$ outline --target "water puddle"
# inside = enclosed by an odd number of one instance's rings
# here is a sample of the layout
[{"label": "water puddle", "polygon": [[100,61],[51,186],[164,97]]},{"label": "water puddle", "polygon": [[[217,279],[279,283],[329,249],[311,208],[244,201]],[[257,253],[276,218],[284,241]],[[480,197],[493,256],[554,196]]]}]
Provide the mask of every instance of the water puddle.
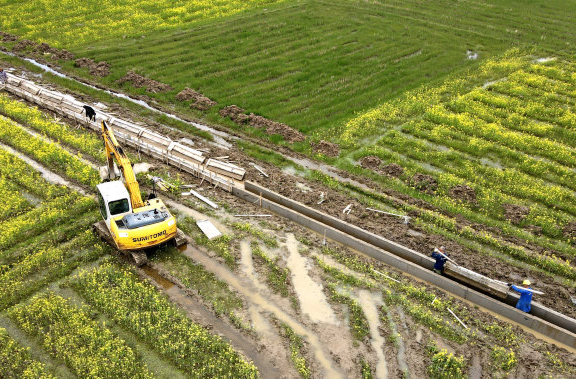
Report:
[{"label": "water puddle", "polygon": [[18,151],[4,144],[0,143],[0,148],[16,156],[24,161],[33,168],[37,171],[41,173],[42,177],[47,181],[53,184],[60,185],[70,188],[78,192],[87,197],[92,197],[92,195],[87,193],[81,188],[73,184],[67,180],[51,171],[30,158],[24,155]]},{"label": "water puddle", "polygon": [[[404,341],[397,329],[396,324],[390,312],[386,312],[386,316],[388,320],[392,333],[397,336],[397,360],[400,368],[409,378],[409,370],[408,366],[406,362],[405,348]],[[403,310],[400,308],[398,308],[399,313],[404,326],[405,330],[408,330],[405,320],[405,316]]]},{"label": "water puddle", "polygon": [[307,341],[316,361],[318,362],[324,371],[322,377],[331,378],[343,378],[343,375],[334,366],[325,349],[323,344],[319,339],[317,335],[306,328],[297,320],[270,301],[264,298],[258,290],[250,282],[247,278],[240,278],[225,267],[191,246],[188,246],[184,253],[188,257],[194,261],[201,264],[209,271],[217,275],[219,279],[223,280],[238,292],[244,296],[259,312],[264,311],[272,314],[281,321],[287,324],[298,334],[302,336]]},{"label": "water puddle", "polygon": [[159,274],[158,271],[151,267],[147,265],[146,265],[142,267],[143,271],[166,290],[171,288],[175,285],[172,282],[166,279]]},{"label": "water puddle", "polygon": [[308,274],[311,264],[309,258],[303,257],[298,251],[298,242],[293,233],[288,233],[287,238],[286,245],[288,252],[286,263],[291,272],[292,278],[292,282],[298,298],[302,312],[308,315],[313,322],[322,322],[336,325],[340,324],[333,310],[327,301],[321,284],[313,280]]},{"label": "water puddle", "polygon": [[371,343],[377,357],[376,372],[376,378],[388,378],[388,369],[384,353],[385,339],[380,333],[380,321],[379,312],[377,307],[382,304],[382,296],[378,293],[373,293],[367,290],[360,290],[357,299],[368,321],[371,338]]},{"label": "water puddle", "polygon": [[240,243],[241,261],[241,267],[244,274],[251,280],[252,284],[260,290],[265,291],[267,287],[257,279],[254,268],[252,256],[252,250],[249,243],[243,239]]}]

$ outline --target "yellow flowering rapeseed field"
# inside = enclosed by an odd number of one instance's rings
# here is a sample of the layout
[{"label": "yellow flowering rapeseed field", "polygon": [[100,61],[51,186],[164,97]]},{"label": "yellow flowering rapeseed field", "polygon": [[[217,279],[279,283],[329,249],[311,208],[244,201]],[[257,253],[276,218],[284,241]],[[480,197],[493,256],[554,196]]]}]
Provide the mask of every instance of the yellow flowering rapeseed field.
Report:
[{"label": "yellow flowering rapeseed field", "polygon": [[144,0],[100,1],[88,0],[84,1],[72,0],[53,1],[45,0],[12,2],[2,5],[3,13],[10,16],[0,18],[0,29],[13,31],[25,38],[41,42],[47,42],[56,46],[67,47],[80,46],[110,38],[146,34],[161,30],[183,28],[195,22],[229,16],[262,5],[276,2],[279,0],[216,0],[166,1]]}]

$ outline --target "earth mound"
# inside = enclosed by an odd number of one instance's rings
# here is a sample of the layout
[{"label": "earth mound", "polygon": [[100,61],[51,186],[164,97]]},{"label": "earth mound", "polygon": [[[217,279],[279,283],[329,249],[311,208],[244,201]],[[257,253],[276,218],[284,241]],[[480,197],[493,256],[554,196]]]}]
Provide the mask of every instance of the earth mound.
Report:
[{"label": "earth mound", "polygon": [[514,224],[520,224],[526,217],[529,213],[530,209],[525,206],[513,204],[503,204],[504,212],[504,218]]},{"label": "earth mound", "polygon": [[417,189],[427,193],[433,193],[437,188],[438,184],[436,180],[432,176],[420,173],[416,173],[410,180],[410,184]]},{"label": "earth mound", "polygon": [[334,157],[338,156],[340,153],[340,149],[338,144],[333,143],[323,140],[321,140],[317,143],[312,143],[312,148],[315,153],[319,153],[327,156]]},{"label": "earth mound", "polygon": [[151,93],[166,92],[173,90],[171,86],[143,76],[138,74],[131,70],[123,77],[116,81],[120,84],[127,82],[132,82],[132,85],[137,88],[146,87],[146,91]]},{"label": "earth mound", "polygon": [[110,64],[104,61],[99,62],[95,62],[95,61],[89,58],[80,58],[75,60],[75,66],[80,67],[89,67],[89,73],[94,76],[100,77],[104,77],[109,75]]},{"label": "earth mound", "polygon": [[195,108],[203,111],[207,110],[213,106],[217,104],[217,102],[190,88],[186,87],[185,89],[180,92],[175,96],[176,100],[181,101],[193,100],[190,106],[191,108]]},{"label": "earth mound", "polygon": [[476,195],[475,190],[471,187],[467,185],[458,185],[454,187],[448,192],[453,199],[460,200],[471,203],[477,203]]}]

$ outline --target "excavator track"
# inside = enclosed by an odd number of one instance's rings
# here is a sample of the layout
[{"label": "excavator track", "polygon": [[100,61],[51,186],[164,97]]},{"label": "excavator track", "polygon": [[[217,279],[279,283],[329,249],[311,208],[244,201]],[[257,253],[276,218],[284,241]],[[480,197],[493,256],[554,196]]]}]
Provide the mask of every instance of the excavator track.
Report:
[{"label": "excavator track", "polygon": [[[145,265],[148,261],[147,255],[145,250],[125,251],[120,250],[117,246],[108,229],[104,220],[94,223],[93,226],[94,231],[98,234],[103,241],[107,243],[111,246],[118,252],[124,255],[130,255],[134,264],[138,267]],[[177,233],[173,240],[176,247],[182,247],[188,243],[188,237],[179,229],[177,229]]]}]

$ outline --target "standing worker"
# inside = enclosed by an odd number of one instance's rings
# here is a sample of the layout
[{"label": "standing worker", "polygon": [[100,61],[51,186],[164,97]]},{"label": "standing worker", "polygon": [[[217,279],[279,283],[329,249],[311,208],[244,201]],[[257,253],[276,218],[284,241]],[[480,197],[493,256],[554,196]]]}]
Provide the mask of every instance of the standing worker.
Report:
[{"label": "standing worker", "polygon": [[436,261],[434,265],[434,272],[441,275],[443,272],[445,263],[449,260],[444,250],[444,246],[442,246],[438,249],[439,248],[434,248],[433,252],[431,255]]},{"label": "standing worker", "polygon": [[3,68],[0,68],[0,83],[3,87],[6,84],[7,80],[7,75]]},{"label": "standing worker", "polygon": [[520,293],[520,298],[516,304],[516,308],[527,313],[531,311],[531,303],[533,292],[529,287],[532,283],[527,279],[523,281],[523,288],[510,284],[510,288],[516,292]]}]

